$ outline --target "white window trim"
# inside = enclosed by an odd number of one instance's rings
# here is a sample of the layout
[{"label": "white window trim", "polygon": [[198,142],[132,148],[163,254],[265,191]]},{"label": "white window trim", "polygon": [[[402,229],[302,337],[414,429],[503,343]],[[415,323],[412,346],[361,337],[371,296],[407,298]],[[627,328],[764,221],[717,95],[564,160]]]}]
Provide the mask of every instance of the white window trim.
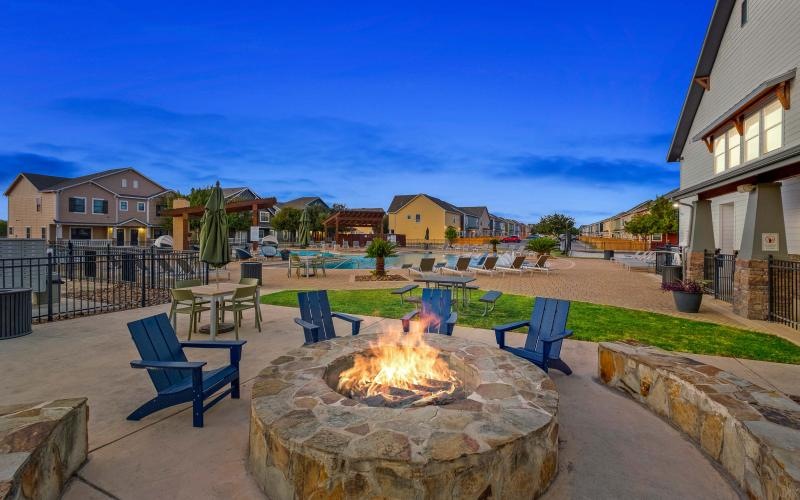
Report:
[{"label": "white window trim", "polygon": [[127,188],[127,180],[126,178],[122,178],[121,181],[121,187],[123,188]]},{"label": "white window trim", "polygon": [[[137,205],[137,212],[142,212],[142,213],[146,211],[146,203],[142,201],[140,201],[136,203]],[[141,204],[142,208],[140,209],[139,207]]]},{"label": "white window trim", "polygon": [[132,186],[134,189],[138,189],[139,187],[139,183],[137,179],[133,179],[135,180],[132,180]]},{"label": "white window trim", "polygon": [[108,215],[107,213],[99,212],[95,212],[94,209],[94,202],[97,201],[103,201],[108,202],[108,200],[107,199],[97,198],[92,198],[92,212],[90,212],[94,215]]},{"label": "white window trim", "polygon": [[[86,214],[87,212],[87,198],[85,197],[73,196],[69,196],[68,199],[68,213],[81,213]],[[74,211],[70,210],[71,207],[70,203],[70,199],[82,199],[84,202],[84,210],[82,211]]]},{"label": "white window trim", "polygon": [[[129,208],[129,204],[127,200],[119,200],[119,210],[123,212],[128,212]],[[125,204],[125,208],[122,208],[123,203]]]},{"label": "white window trim", "polygon": [[[760,115],[760,156],[770,154],[783,148],[785,144],[785,110],[779,100],[777,98],[764,104],[759,111]],[[778,126],[781,126],[780,142],[780,146],[770,151],[766,151],[767,145],[767,141],[766,115],[765,112],[766,108],[777,103],[780,114],[780,120],[770,128],[770,130]]]},{"label": "white window trim", "polygon": [[259,214],[259,222],[264,223],[269,223],[270,221],[270,213],[267,211],[260,211]]}]

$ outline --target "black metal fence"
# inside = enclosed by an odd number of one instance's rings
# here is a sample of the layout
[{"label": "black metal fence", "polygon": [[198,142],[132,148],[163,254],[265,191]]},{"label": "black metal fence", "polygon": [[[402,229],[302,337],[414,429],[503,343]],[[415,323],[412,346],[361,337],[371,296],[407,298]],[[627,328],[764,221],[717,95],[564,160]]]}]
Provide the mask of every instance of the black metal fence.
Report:
[{"label": "black metal fence", "polygon": [[165,303],[170,301],[170,289],[175,287],[176,280],[199,279],[204,283],[208,282],[208,266],[199,260],[198,252],[188,251],[162,251],[154,248],[140,249],[108,246],[104,248],[92,247],[68,248],[54,247],[48,257],[0,259],[0,288],[28,288],[32,289],[33,317],[34,322],[50,321]]},{"label": "black metal fence", "polygon": [[769,313],[770,321],[781,323],[792,327],[800,330],[800,297],[798,293],[800,289],[800,261],[775,260],[770,256],[768,262]]},{"label": "black metal fence", "polygon": [[731,303],[733,302],[733,288],[736,255],[705,252],[704,259],[704,278],[707,282],[706,287],[706,293],[713,294],[716,299]]}]

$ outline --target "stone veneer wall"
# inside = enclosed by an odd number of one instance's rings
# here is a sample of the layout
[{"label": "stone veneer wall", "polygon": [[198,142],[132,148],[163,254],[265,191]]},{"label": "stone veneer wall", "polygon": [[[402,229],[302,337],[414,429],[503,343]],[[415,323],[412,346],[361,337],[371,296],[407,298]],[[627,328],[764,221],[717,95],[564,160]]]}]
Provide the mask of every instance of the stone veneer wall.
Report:
[{"label": "stone veneer wall", "polygon": [[700,281],[704,279],[705,253],[701,251],[699,252],[691,252],[687,253],[687,260],[684,273],[684,279]]},{"label": "stone veneer wall", "polygon": [[733,309],[734,313],[750,319],[767,320],[769,313],[769,278],[768,261],[762,260],[752,260],[736,259],[734,278]]},{"label": "stone veneer wall", "polygon": [[47,500],[59,498],[66,483],[86,459],[88,450],[88,408],[85,397],[26,404],[0,406],[0,500],[42,499]]},{"label": "stone veneer wall", "polygon": [[721,465],[743,489],[750,498],[783,499],[800,499],[800,405],[779,392],[767,390],[712,366],[656,348],[637,344],[615,342],[599,344],[599,376],[602,381],[627,393],[684,432],[709,456]]}]

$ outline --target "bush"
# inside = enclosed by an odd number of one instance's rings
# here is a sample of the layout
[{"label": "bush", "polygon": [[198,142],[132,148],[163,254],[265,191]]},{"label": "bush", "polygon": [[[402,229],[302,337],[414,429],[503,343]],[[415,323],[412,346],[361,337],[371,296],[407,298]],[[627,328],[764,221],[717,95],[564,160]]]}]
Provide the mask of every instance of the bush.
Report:
[{"label": "bush", "polygon": [[551,238],[545,237],[541,237],[535,239],[529,240],[526,245],[526,249],[539,253],[549,253],[553,250],[558,247],[558,242]]},{"label": "bush", "polygon": [[687,280],[677,281],[671,283],[662,283],[661,288],[664,291],[676,291],[697,294],[702,294],[704,289],[705,281]]}]

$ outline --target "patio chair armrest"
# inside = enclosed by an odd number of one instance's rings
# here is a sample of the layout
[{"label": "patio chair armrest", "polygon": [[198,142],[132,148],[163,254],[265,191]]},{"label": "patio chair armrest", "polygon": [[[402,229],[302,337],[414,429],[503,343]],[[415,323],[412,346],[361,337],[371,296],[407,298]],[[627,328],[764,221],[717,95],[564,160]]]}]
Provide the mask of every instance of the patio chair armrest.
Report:
[{"label": "patio chair armrest", "polygon": [[564,339],[571,336],[574,332],[571,330],[566,330],[560,334],[551,337],[547,339],[541,339],[541,342],[546,343],[552,343],[563,340]]},{"label": "patio chair armrest", "polygon": [[312,324],[303,320],[299,318],[294,318],[294,322],[303,328],[306,329],[310,330],[315,331],[319,330],[320,326]]},{"label": "patio chair armrest", "polygon": [[404,333],[408,333],[410,329],[410,321],[419,314],[419,310],[415,310],[408,313],[401,318],[402,326]]},{"label": "patio chair armrest", "polygon": [[130,362],[131,368],[148,369],[156,369],[191,370],[199,370],[208,363],[204,361],[191,362],[187,361],[155,361],[135,360]]},{"label": "patio chair armrest", "polygon": [[452,311],[447,321],[447,329],[448,335],[452,335],[454,327],[457,321],[458,316],[456,311]]},{"label": "patio chair armrest", "polygon": [[505,347],[505,332],[513,330],[529,324],[529,320],[523,320],[515,322],[502,325],[498,325],[493,327],[494,331],[495,331],[496,341],[498,345],[501,349]]},{"label": "patio chair armrest", "polygon": [[336,312],[331,312],[331,317],[338,318],[351,323],[351,334],[356,335],[359,333],[361,324],[363,321],[363,319],[358,317],[342,313]]},{"label": "patio chair armrest", "polygon": [[219,341],[184,341],[180,342],[182,347],[195,348],[228,348],[241,347],[248,342],[245,340],[221,340]]}]

